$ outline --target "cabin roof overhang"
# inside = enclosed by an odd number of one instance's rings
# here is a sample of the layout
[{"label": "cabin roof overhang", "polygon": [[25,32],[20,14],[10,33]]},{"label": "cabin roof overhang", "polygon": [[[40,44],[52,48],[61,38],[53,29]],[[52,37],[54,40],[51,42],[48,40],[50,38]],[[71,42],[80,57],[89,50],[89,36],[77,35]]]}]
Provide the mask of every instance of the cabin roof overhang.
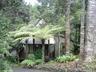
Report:
[{"label": "cabin roof overhang", "polygon": [[[22,45],[23,44],[42,44],[42,40],[38,38],[33,38],[35,39],[31,38],[27,38],[29,39],[21,40]],[[47,38],[49,39],[45,39],[45,44],[55,44],[55,39],[53,38]],[[34,41],[33,42],[33,40],[34,40]]]}]

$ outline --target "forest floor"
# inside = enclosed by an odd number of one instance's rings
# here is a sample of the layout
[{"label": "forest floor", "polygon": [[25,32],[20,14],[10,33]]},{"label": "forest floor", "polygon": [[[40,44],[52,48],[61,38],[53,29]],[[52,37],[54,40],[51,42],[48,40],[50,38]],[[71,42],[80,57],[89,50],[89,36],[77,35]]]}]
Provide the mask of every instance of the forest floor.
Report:
[{"label": "forest floor", "polygon": [[86,72],[82,70],[81,67],[77,67],[81,65],[78,65],[78,62],[74,62],[62,63],[52,62],[48,62],[48,63],[36,65],[33,67],[28,68],[26,67],[22,68],[24,67],[18,67],[13,69],[13,72]]},{"label": "forest floor", "polygon": [[34,67],[32,68],[34,69],[47,70],[51,72],[83,72],[83,71],[79,63],[77,62],[76,62],[72,61],[74,62],[62,63],[52,62],[46,63],[42,65],[41,63],[41,65],[37,65]]},{"label": "forest floor", "polygon": [[33,69],[23,68],[15,68],[14,67],[13,72],[48,72],[50,71],[40,70]]}]

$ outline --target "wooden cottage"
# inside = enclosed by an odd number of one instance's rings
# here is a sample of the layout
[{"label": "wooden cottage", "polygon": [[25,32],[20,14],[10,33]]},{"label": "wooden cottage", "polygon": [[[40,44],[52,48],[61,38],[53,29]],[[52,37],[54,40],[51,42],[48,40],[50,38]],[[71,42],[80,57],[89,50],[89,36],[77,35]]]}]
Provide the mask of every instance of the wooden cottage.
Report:
[{"label": "wooden cottage", "polygon": [[[39,48],[40,49],[42,50],[42,40],[40,39],[34,38],[36,39],[30,38],[29,39],[23,40],[21,42],[26,48],[26,50],[28,54],[36,52]],[[46,39],[44,45],[45,43],[45,52],[44,50],[45,54],[45,60],[46,58],[53,59],[55,56],[55,39],[53,38],[48,38],[50,39]]]}]

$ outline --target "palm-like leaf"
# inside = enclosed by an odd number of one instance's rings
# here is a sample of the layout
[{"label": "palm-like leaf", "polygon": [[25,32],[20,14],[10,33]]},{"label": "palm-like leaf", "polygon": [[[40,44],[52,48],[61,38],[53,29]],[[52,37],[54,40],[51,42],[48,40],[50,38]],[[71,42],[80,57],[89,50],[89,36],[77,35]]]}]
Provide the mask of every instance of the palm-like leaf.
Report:
[{"label": "palm-like leaf", "polygon": [[33,25],[26,25],[28,26],[21,27],[19,30],[12,32],[11,33],[15,39],[15,41],[21,40],[24,39],[33,38],[35,35],[36,38],[45,39],[49,38],[53,36],[55,36],[53,35],[63,30],[63,28],[59,26],[56,26],[48,25],[42,28],[36,27],[31,26]]},{"label": "palm-like leaf", "polygon": [[42,39],[51,38],[49,37],[55,36],[53,35],[59,32],[64,30],[63,29],[63,28],[59,26],[54,26],[50,25],[52,26],[48,25],[46,26],[38,31],[38,32],[35,36]]}]

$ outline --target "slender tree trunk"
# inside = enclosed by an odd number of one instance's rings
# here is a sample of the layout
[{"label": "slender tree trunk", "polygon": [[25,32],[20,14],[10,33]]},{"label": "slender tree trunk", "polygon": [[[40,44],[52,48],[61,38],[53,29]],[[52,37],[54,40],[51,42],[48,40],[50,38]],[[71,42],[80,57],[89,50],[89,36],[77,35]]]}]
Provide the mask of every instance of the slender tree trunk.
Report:
[{"label": "slender tree trunk", "polygon": [[87,18],[86,31],[86,38],[85,51],[86,52],[85,57],[85,62],[91,62],[94,58],[94,52],[95,46],[94,46],[96,41],[95,40],[96,35],[95,37],[96,31],[96,0],[88,0],[87,13]]},{"label": "slender tree trunk", "polygon": [[66,7],[67,5],[65,16],[66,14],[66,23],[65,28],[66,26],[65,35],[65,42],[66,46],[65,44],[66,52],[66,53],[70,53],[70,10],[71,0],[67,0]]},{"label": "slender tree trunk", "polygon": [[61,53],[60,52],[61,48],[60,50],[60,33],[58,33],[58,55],[59,57]]},{"label": "slender tree trunk", "polygon": [[45,39],[42,39],[42,65],[45,61]]},{"label": "slender tree trunk", "polygon": [[29,49],[28,44],[28,40],[26,40],[26,56],[28,56]]},{"label": "slender tree trunk", "polygon": [[33,48],[32,53],[34,53],[35,43],[35,39],[33,35]]},{"label": "slender tree trunk", "polygon": [[80,36],[80,59],[83,60],[84,60],[85,52],[84,48],[85,46],[85,0],[83,0],[81,1],[82,5],[81,3],[82,7],[81,19],[81,23]]}]

